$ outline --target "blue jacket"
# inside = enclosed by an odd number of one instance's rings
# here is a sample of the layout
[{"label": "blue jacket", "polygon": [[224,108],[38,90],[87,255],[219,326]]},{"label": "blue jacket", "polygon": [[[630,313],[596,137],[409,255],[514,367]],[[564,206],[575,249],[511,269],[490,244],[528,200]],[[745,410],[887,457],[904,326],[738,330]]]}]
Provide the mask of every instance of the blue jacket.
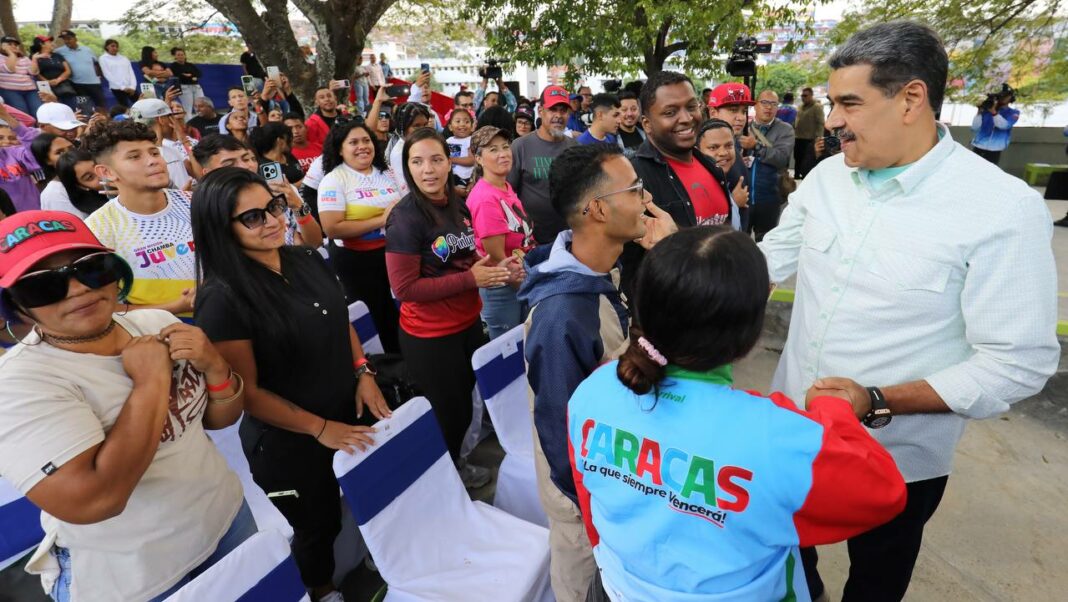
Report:
[{"label": "blue jacket", "polygon": [[669,366],[657,394],[636,395],[619,382],[615,361],[600,368],[579,386],[569,404],[569,433],[580,507],[604,585],[613,600],[671,602],[805,601],[809,599],[797,547],[841,541],[884,523],[903,510],[906,494],[905,483],[889,453],[865,431],[847,401],[834,397],[815,397],[804,412],[779,393],[766,397],[733,389],[730,366],[699,374]]},{"label": "blue jacket", "polygon": [[972,143],[972,147],[994,152],[1002,151],[1009,145],[1012,128],[1019,119],[1020,111],[1007,106],[1000,109],[996,116],[986,111],[980,111],[973,119],[971,128],[975,134]]},{"label": "blue jacket", "polygon": [[629,330],[629,315],[618,291],[613,275],[594,272],[570,254],[571,230],[559,233],[554,245],[538,247],[526,256],[527,277],[517,295],[530,309],[524,346],[528,381],[533,397],[534,425],[554,484],[573,501],[577,502],[568,449],[567,403],[577,386],[598,367],[621,352]]}]

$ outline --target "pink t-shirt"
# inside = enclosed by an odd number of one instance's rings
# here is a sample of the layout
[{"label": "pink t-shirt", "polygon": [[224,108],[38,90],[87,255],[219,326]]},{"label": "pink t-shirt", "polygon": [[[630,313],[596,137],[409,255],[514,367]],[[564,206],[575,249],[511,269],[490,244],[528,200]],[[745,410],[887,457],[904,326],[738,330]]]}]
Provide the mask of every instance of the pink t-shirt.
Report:
[{"label": "pink t-shirt", "polygon": [[472,224],[475,235],[476,248],[481,255],[487,255],[482,242],[482,238],[505,235],[505,254],[510,255],[517,249],[528,251],[535,246],[532,222],[524,210],[520,200],[510,185],[506,183],[506,189],[499,189],[484,179],[480,179],[471,190],[466,202],[472,216]]}]

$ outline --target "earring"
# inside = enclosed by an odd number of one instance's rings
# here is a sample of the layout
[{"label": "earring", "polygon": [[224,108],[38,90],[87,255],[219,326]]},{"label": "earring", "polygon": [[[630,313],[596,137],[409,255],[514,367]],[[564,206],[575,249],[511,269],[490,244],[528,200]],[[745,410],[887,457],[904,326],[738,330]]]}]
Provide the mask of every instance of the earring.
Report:
[{"label": "earring", "polygon": [[39,332],[36,322],[31,329],[31,333],[37,333],[39,338],[37,342],[32,344],[26,343],[24,339],[19,339],[12,330],[10,321],[5,321],[5,329],[9,337],[18,343],[27,346],[35,346],[40,344],[43,340],[43,333]]}]

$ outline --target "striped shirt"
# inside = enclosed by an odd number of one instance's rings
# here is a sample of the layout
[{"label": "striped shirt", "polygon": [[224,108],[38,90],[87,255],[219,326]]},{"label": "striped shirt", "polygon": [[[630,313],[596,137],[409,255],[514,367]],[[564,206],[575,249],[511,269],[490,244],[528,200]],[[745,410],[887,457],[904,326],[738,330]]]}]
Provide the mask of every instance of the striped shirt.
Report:
[{"label": "striped shirt", "polygon": [[32,90],[36,90],[35,78],[29,73],[33,62],[27,57],[24,56],[17,59],[14,72],[9,68],[5,57],[0,57],[0,88],[10,90],[18,90],[23,91]]}]

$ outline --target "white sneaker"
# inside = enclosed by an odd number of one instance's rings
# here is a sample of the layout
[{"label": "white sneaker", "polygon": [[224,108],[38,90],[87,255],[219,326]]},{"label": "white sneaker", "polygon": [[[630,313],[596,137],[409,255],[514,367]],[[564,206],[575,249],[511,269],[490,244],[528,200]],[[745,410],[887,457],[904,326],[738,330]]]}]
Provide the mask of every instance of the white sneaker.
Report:
[{"label": "white sneaker", "polygon": [[344,598],[340,592],[340,591],[335,590],[319,598],[319,602],[345,602]]},{"label": "white sneaker", "polygon": [[462,460],[459,464],[457,468],[462,481],[466,489],[477,489],[487,484],[491,478],[491,471],[487,468],[474,465]]}]

